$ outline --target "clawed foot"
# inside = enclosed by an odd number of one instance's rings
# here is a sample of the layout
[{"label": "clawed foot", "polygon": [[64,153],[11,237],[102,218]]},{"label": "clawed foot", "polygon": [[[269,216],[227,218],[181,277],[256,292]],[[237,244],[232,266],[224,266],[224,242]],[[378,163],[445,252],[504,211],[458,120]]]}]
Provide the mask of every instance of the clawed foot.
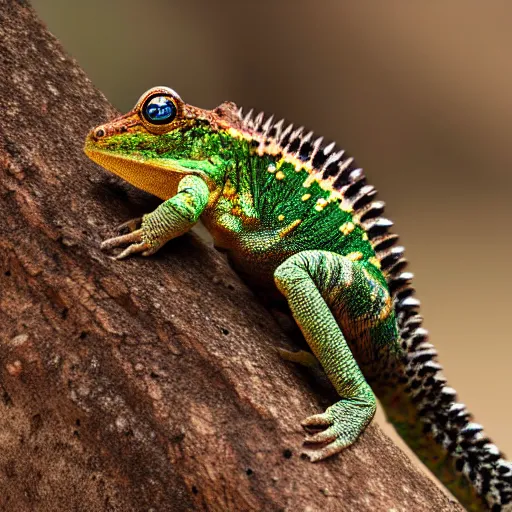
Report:
[{"label": "clawed foot", "polygon": [[148,256],[154,253],[158,250],[159,246],[154,244],[150,244],[144,240],[144,230],[140,227],[142,219],[140,218],[134,218],[122,224],[117,228],[118,232],[122,232],[129,231],[128,234],[124,234],[110,238],[102,242],[100,246],[101,250],[108,251],[120,247],[126,247],[120,253],[114,256],[115,259],[123,259],[130,255],[138,253],[142,253],[143,256]]},{"label": "clawed foot", "polygon": [[335,454],[354,443],[359,436],[370,422],[374,415],[376,408],[374,397],[365,399],[343,399],[330,407],[323,413],[314,415],[305,419],[301,424],[307,433],[304,444],[320,446],[316,449],[307,449],[302,452],[308,457],[310,461],[314,462],[322,460]]}]

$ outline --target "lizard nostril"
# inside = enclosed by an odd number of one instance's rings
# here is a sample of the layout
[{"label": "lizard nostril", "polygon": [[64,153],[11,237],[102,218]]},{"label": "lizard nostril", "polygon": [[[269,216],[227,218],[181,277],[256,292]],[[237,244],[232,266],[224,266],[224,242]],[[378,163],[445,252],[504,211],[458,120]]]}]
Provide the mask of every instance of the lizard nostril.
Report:
[{"label": "lizard nostril", "polygon": [[104,136],[105,134],[105,132],[101,127],[94,132],[95,137],[100,138]]}]

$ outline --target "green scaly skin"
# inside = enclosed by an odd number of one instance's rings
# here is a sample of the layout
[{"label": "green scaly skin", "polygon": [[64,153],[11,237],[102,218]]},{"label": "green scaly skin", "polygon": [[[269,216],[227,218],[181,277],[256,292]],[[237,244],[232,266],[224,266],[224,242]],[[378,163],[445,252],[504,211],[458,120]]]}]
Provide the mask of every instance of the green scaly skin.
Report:
[{"label": "green scaly skin", "polygon": [[[396,246],[396,236],[388,233],[390,223],[381,217],[383,204],[372,200],[376,191],[365,183],[363,172],[355,167],[352,159],[299,131],[249,113],[244,120],[233,103],[224,103],[211,112],[188,105],[172,90],[161,86],[145,92],[131,112],[91,131],[84,149],[90,158],[140,188],[154,194],[164,201],[155,211],[126,224],[134,229],[130,233],[109,239],[102,244],[103,249],[123,248],[117,259],[136,253],[151,255],[167,241],[188,231],[200,218],[212,234],[216,247],[226,252],[233,267],[268,303],[284,298],[311,349],[341,398],[324,412],[305,419],[307,454],[313,462],[323,459],[353,444],[374,416],[377,395],[399,434],[469,510],[509,510],[512,493],[512,467],[470,419],[463,405],[456,402],[454,391],[447,387],[416,310],[419,304],[412,296],[409,273],[404,272],[403,248]],[[289,353],[291,360],[310,362],[311,357]],[[154,110],[155,101],[164,107]]]}]

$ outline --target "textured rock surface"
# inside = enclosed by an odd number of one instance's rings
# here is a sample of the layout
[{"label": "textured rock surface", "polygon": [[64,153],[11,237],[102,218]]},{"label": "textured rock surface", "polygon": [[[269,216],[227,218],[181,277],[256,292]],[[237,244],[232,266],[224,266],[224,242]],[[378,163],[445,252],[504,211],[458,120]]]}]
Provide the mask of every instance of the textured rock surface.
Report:
[{"label": "textured rock surface", "polygon": [[307,376],[278,358],[272,346],[288,342],[269,316],[216,253],[191,236],[181,237],[151,259],[136,258],[123,262],[113,262],[98,250],[99,241],[112,233],[111,227],[156,205],[153,200],[116,181],[87,160],[80,150],[87,129],[114,115],[114,110],[38,21],[27,2],[0,0],[0,319],[0,509],[10,511],[55,511],[315,510],[461,510],[412,466],[405,456],[373,425],[353,448],[327,462],[314,465],[298,457],[303,435],[298,423],[303,417],[321,410],[328,402],[309,386]]}]

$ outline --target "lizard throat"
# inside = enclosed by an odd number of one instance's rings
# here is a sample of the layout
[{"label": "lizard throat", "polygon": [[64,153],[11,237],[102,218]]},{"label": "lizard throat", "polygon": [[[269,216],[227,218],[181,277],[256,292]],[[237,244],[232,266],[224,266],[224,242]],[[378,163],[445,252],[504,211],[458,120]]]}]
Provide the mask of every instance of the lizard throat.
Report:
[{"label": "lizard throat", "polygon": [[188,170],[181,168],[174,161],[171,168],[168,162],[156,160],[149,161],[142,159],[124,157],[105,151],[100,150],[94,147],[86,146],[84,150],[88,157],[101,166],[127,181],[134,186],[158,197],[164,201],[176,195],[179,181],[187,174],[193,174]]}]

